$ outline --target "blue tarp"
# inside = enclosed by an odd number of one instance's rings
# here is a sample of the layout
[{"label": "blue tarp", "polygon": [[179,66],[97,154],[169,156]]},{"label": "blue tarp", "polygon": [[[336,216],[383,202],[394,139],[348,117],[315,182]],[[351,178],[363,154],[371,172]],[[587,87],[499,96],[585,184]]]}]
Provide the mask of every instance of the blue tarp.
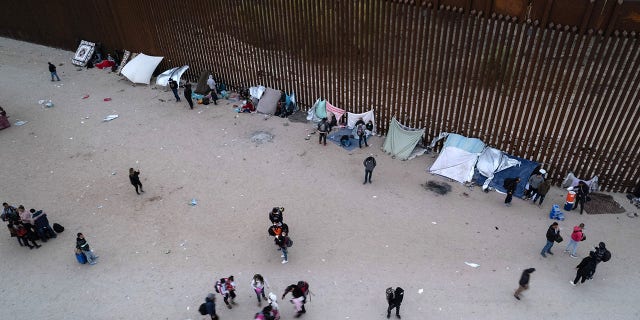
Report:
[{"label": "blue tarp", "polygon": [[[332,141],[338,145],[339,146],[349,151],[351,151],[358,147],[358,142],[359,140],[354,138],[353,131],[353,129],[346,128],[342,128],[337,131],[332,132],[328,136],[328,140]],[[346,147],[342,145],[341,146],[340,140],[343,135],[351,136],[350,137],[351,146]]]},{"label": "blue tarp", "polygon": [[[503,186],[505,178],[510,178],[519,177],[521,181],[519,183],[514,194],[514,197],[522,198],[524,194],[524,190],[528,180],[532,173],[539,165],[539,163],[511,155],[505,155],[508,157],[517,160],[521,162],[520,166],[515,166],[496,173],[489,186],[501,192],[506,193],[506,191]],[[479,173],[476,168],[474,177],[477,184],[482,185],[487,178]]]}]

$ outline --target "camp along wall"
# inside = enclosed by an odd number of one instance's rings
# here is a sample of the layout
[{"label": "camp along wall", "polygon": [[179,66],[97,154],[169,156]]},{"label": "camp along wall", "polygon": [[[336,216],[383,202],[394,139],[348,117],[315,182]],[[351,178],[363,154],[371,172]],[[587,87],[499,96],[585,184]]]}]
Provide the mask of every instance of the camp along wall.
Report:
[{"label": "camp along wall", "polygon": [[427,141],[444,131],[480,138],[488,144],[511,154],[541,162],[557,183],[569,170],[586,179],[598,174],[605,190],[627,191],[640,180],[639,161],[640,131],[639,58],[640,2],[595,0],[445,0],[441,1],[327,0],[194,0],[179,1],[123,0],[101,1],[23,0],[7,2],[0,24],[2,35],[33,42],[74,50],[79,39],[101,42],[107,49],[117,48],[164,56],[163,69],[185,64],[191,65],[186,77],[194,81],[202,70],[209,70],[234,88],[260,84],[295,93],[303,107],[308,108],[319,97],[325,98],[337,106],[356,113],[374,109],[380,131],[385,132],[392,117],[411,127],[425,127]]}]

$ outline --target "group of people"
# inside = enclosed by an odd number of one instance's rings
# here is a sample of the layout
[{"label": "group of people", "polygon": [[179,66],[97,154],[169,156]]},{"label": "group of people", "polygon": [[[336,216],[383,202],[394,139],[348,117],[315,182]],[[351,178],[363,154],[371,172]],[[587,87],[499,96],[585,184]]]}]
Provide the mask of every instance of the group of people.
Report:
[{"label": "group of people", "polygon": [[277,247],[277,250],[281,252],[282,264],[288,263],[288,248],[292,246],[293,242],[289,236],[289,228],[287,224],[283,222],[283,217],[284,207],[274,207],[269,213],[269,218],[271,225],[268,229],[268,234],[274,237],[274,242]]},{"label": "group of people", "polygon": [[[209,75],[207,82],[207,88],[205,92],[201,103],[205,104],[209,104],[209,101],[213,101],[214,104],[217,105],[218,95],[218,90],[217,85],[212,75]],[[184,85],[183,94],[191,110],[194,108],[192,84],[187,80]],[[169,86],[172,91],[177,102],[181,101],[178,90],[180,86],[178,82],[171,78],[169,81]]]},{"label": "group of people", "polygon": [[[592,279],[595,273],[597,265],[601,262],[608,262],[611,258],[611,253],[606,247],[605,242],[600,242],[576,267],[576,276],[574,280],[569,282],[574,286],[578,284],[578,282],[583,283],[587,280]],[[584,222],[573,227],[569,242],[565,248],[564,253],[569,255],[573,258],[578,258],[576,252],[579,243],[586,240],[586,236],[584,232],[585,228]],[[547,255],[553,255],[551,249],[555,243],[559,243],[564,240],[560,234],[560,228],[558,222],[553,222],[549,227],[546,233],[546,243],[540,253],[542,257],[547,258]],[[535,268],[529,268],[524,270],[521,276],[518,289],[515,291],[514,296],[517,300],[520,300],[520,294],[524,291],[528,289],[529,285],[530,276],[535,270]]]},{"label": "group of people", "polygon": [[[543,177],[547,172],[543,169],[539,169],[532,174],[529,178],[526,185],[523,200],[532,200],[532,204],[535,204],[539,200],[538,206],[542,206],[545,197],[551,187],[551,182]],[[521,181],[519,177],[512,177],[504,180],[503,186],[505,189],[507,194],[505,200],[504,199],[505,206],[510,207],[512,204],[513,195],[516,190],[518,185]]]},{"label": "group of people", "polygon": [[26,210],[24,206],[20,205],[16,208],[4,202],[1,217],[2,221],[7,222],[7,227],[10,233],[11,237],[16,237],[20,246],[25,246],[31,249],[42,247],[36,241],[46,242],[50,239],[58,237],[56,233],[50,224],[46,213],[41,210],[30,209]]},{"label": "group of people", "polygon": [[[279,306],[277,302],[277,296],[272,292],[266,295],[266,289],[270,288],[268,283],[264,277],[260,274],[255,274],[252,278],[250,284],[256,295],[258,302],[258,307],[262,307],[262,299],[268,304],[254,315],[254,319],[265,320],[280,320],[280,314]],[[286,295],[291,293],[291,297],[290,301],[294,306],[296,311],[295,318],[299,317],[307,311],[304,306],[310,293],[309,288],[309,284],[305,281],[298,281],[297,283],[287,286],[282,295],[282,299],[285,299]],[[224,302],[228,309],[232,309],[235,304],[236,292],[236,285],[233,274],[231,276],[217,280],[214,287],[215,291],[221,295]],[[199,306],[199,312],[203,315],[208,315],[214,320],[219,318],[216,309],[214,293],[209,293],[205,298],[205,302]]]},{"label": "group of people", "polygon": [[[359,148],[362,148],[362,144],[364,141],[365,147],[368,147],[367,136],[372,134],[374,128],[374,124],[371,120],[365,123],[363,119],[358,119],[355,124],[355,130],[358,137],[359,144]],[[337,125],[337,121],[334,116],[330,122],[326,117],[321,119],[317,126],[317,130],[319,134],[319,144],[322,144],[326,146],[326,140],[327,136],[331,131],[333,127]],[[347,148],[350,144],[350,136],[345,135],[340,138],[340,143]]]}]

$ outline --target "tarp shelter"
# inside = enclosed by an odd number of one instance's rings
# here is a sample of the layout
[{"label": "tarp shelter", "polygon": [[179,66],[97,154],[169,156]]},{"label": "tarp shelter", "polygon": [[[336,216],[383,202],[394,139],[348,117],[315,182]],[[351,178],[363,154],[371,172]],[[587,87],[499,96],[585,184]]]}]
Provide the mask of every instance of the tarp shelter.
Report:
[{"label": "tarp shelter", "polygon": [[95,43],[83,40],[82,40],[72,60],[73,64],[78,66],[83,67],[87,65],[87,63],[91,58],[95,49]]},{"label": "tarp shelter", "polygon": [[[332,104],[327,101],[325,105],[326,110],[327,114],[331,113],[332,114],[335,116],[337,122],[339,122],[342,117],[346,112],[346,111],[340,108],[333,106]],[[331,119],[328,120],[331,121]]]},{"label": "tarp shelter", "polygon": [[598,176],[594,176],[593,178],[589,180],[585,180],[577,178],[572,172],[569,172],[567,176],[566,176],[561,185],[563,188],[574,187],[578,185],[579,181],[583,181],[589,186],[590,192],[600,191],[599,190],[599,181]]},{"label": "tarp shelter", "polygon": [[134,83],[149,84],[151,78],[154,71],[162,60],[164,57],[153,56],[149,56],[141,53],[126,64],[121,73],[127,78]]},{"label": "tarp shelter", "polygon": [[509,157],[503,151],[493,148],[488,147],[483,150],[478,159],[476,166],[477,172],[487,178],[486,179],[483,184],[483,189],[487,189],[496,173],[514,166],[520,165],[520,161]]},{"label": "tarp shelter", "polygon": [[408,127],[401,124],[394,118],[392,118],[386,138],[383,147],[384,151],[401,160],[407,160],[412,154],[417,145],[423,137],[425,129],[417,129]]},{"label": "tarp shelter", "polygon": [[256,108],[257,112],[265,114],[269,114],[274,115],[277,109],[278,101],[280,100],[282,93],[280,90],[276,90],[271,88],[266,88],[260,99]]},{"label": "tarp shelter", "polygon": [[[525,187],[529,178],[533,172],[539,165],[539,163],[515,156],[505,154],[506,157],[511,158],[505,161],[519,162],[520,164],[494,173],[494,176],[489,185],[491,187],[502,193],[506,193],[506,189],[503,187],[505,179],[519,177],[521,181],[519,183],[513,196],[521,198],[524,194]],[[486,177],[477,174],[476,179],[477,184],[484,184]]]},{"label": "tarp shelter", "polygon": [[432,173],[447,177],[462,183],[471,181],[473,177],[477,160],[485,145],[482,141],[476,138],[468,138],[457,134],[449,133],[442,133],[431,142],[431,147],[435,146],[436,142],[442,139],[446,138],[443,149],[438,157],[429,170]]},{"label": "tarp shelter", "polygon": [[376,125],[374,113],[374,109],[371,110],[364,113],[357,114],[349,112],[347,114],[348,119],[347,120],[347,127],[352,129],[355,127],[355,123],[360,119],[362,119],[367,124],[370,120],[373,124],[373,130],[372,134],[375,134],[376,130]]},{"label": "tarp shelter", "polygon": [[157,76],[156,83],[158,85],[163,86],[167,86],[169,83],[169,79],[172,79],[178,83],[180,83],[180,80],[182,75],[189,67],[188,65],[184,65],[186,66],[172,68],[164,72]]},{"label": "tarp shelter", "polygon": [[313,106],[308,110],[307,114],[307,120],[314,122],[320,122],[321,120],[322,119],[327,117],[326,102],[326,101],[321,99],[317,99]]}]

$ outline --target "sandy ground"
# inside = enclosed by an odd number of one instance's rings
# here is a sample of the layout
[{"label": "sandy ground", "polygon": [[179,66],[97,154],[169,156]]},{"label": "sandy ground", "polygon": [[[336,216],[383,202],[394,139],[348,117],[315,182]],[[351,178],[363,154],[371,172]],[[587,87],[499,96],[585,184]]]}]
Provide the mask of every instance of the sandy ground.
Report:
[{"label": "sandy ground", "polygon": [[[441,197],[419,186],[428,179],[447,181],[424,171],[435,159],[430,155],[404,162],[393,159],[380,150],[384,138],[372,138],[372,146],[350,153],[332,144],[325,147],[305,138],[312,126],[283,119],[232,113],[232,101],[188,111],[185,103],[175,103],[170,92],[132,84],[105,70],[79,70],[70,64],[71,52],[0,38],[0,101],[13,123],[20,119],[29,123],[0,131],[2,200],[12,204],[45,209],[51,221],[63,224],[67,230],[35,251],[20,247],[4,228],[0,235],[0,319],[203,319],[196,310],[218,277],[234,274],[238,284],[238,307],[228,311],[218,298],[218,311],[222,319],[250,319],[259,310],[249,283],[253,273],[262,273],[271,284],[270,290],[281,296],[285,286],[303,278],[309,282],[313,293],[305,319],[385,319],[384,289],[401,285],[406,291],[401,313],[405,319],[639,319],[638,294],[640,285],[638,249],[640,219],[631,219],[624,215],[579,215],[571,212],[561,226],[566,240],[572,227],[584,221],[588,239],[578,247],[580,257],[598,241],[606,241],[614,259],[599,265],[595,279],[575,288],[570,285],[578,260],[562,254],[563,246],[554,246],[555,255],[545,259],[539,255],[549,223],[548,212],[552,203],[564,203],[565,190],[553,188],[542,209],[517,199],[511,208],[503,207],[503,196],[452,183],[454,191]],[[281,265],[279,255],[266,231],[269,224],[267,213],[274,206],[284,206],[293,241],[288,265]],[[101,261],[95,266],[79,265],[74,258],[75,233],[84,232]],[[512,297],[523,268],[537,268],[521,302]],[[371,153],[378,159],[371,185],[362,185],[363,159]],[[129,167],[139,168],[146,193],[138,197],[126,175]],[[253,133],[261,130],[274,134],[274,141],[258,144],[249,141]],[[62,82],[50,82],[46,61],[57,63]],[[293,317],[293,305],[280,301],[284,320]],[[56,107],[43,109],[37,101],[50,98]],[[621,194],[614,195],[630,212],[635,212]],[[121,117],[110,122],[101,122],[110,113]],[[478,269],[465,265],[465,261],[479,264]],[[193,197],[199,201],[197,206],[187,205]]]}]

